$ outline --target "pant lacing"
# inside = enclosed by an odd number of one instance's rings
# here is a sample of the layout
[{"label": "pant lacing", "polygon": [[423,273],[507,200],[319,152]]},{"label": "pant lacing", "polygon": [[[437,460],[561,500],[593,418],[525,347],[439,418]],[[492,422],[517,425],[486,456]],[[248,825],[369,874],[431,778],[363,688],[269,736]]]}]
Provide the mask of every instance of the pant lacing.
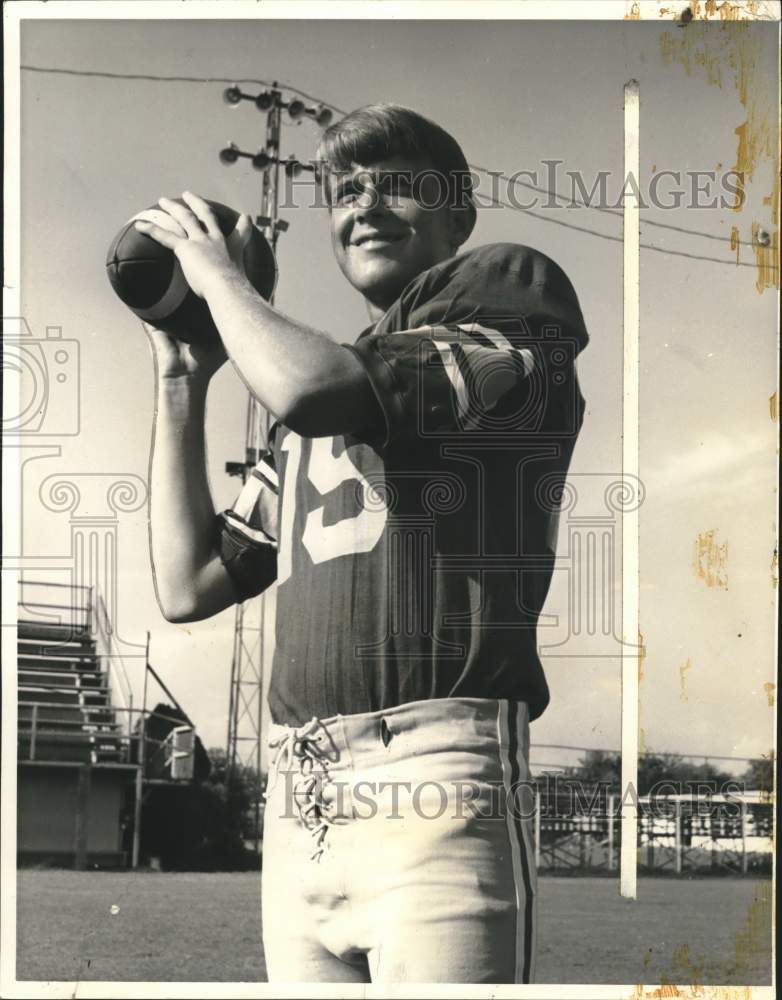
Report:
[{"label": "pant lacing", "polygon": [[272,775],[266,797],[274,786],[281,770],[291,772],[296,768],[298,775],[292,786],[293,799],[301,822],[310,832],[315,842],[315,850],[309,860],[320,860],[327,846],[325,839],[333,820],[324,814],[321,793],[323,783],[329,780],[327,773],[330,761],[329,750],[334,747],[325,726],[316,716],[299,728],[288,728],[284,734],[269,741],[269,748],[277,751],[271,764]]}]

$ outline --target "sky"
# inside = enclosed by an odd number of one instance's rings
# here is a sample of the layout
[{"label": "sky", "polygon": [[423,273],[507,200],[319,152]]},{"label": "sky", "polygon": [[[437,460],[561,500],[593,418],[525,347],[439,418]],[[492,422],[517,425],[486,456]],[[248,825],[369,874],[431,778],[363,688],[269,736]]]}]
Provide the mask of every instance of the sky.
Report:
[{"label": "sky", "polygon": [[[641,183],[663,170],[724,172],[736,165],[742,122],[760,136],[743,207],[647,208],[642,213],[642,241],[658,248],[641,252],[640,472],[645,494],[640,510],[641,625],[645,646],[641,686],[642,745],[654,751],[749,756],[767,751],[773,740],[774,602],[776,439],[768,402],[776,387],[776,289],[759,289],[752,246],[730,249],[731,228],[749,242],[754,224],[772,230],[773,130],[776,90],[776,26],[621,22],[158,20],[52,20],[21,23],[21,62],[28,66],[123,74],[278,80],[344,110],[381,100],[409,104],[458,137],[470,162],[495,171],[538,170],[538,185],[550,188],[545,161],[561,160],[554,186],[569,194],[568,170],[581,172],[590,188],[599,171],[607,171],[613,200],[622,187],[624,83],[635,77],[641,92]],[[245,159],[228,169],[217,158],[228,139],[253,152],[262,143],[263,117],[248,101],[230,109],[220,98],[225,84],[112,78],[21,71],[21,312],[37,340],[52,326],[78,345],[79,433],[60,436],[53,421],[23,441],[21,565],[26,575],[64,580],[72,563],[70,514],[47,494],[55,477],[78,483],[81,517],[110,476],[146,482],[154,397],[152,362],[139,322],[115,299],[104,273],[105,250],[118,227],[139,209],[186,189],[251,212],[259,211],[260,179]],[[540,636],[553,701],[533,727],[533,743],[616,748],[620,742],[620,660],[612,637],[568,630],[570,529],[585,531],[583,516],[621,532],[603,497],[621,471],[622,267],[621,216],[584,207],[547,206],[544,196],[533,212],[484,207],[467,249],[500,240],[528,244],[556,259],[575,286],[592,339],[578,366],[588,410],[570,469],[579,500],[561,523],[558,561]],[[196,724],[207,747],[225,745],[234,612],[194,625],[167,624],[156,606],[149,561],[145,505],[116,515],[117,627],[138,703],[143,673],[139,647],[150,632],[150,660]],[[308,207],[304,188],[281,214],[291,225],[279,240],[277,308],[348,343],[367,323],[364,307],[332,261],[325,209]],[[228,365],[210,388],[207,423],[210,481],[217,509],[228,506],[238,487],[223,465],[243,458],[246,393]],[[307,159],[317,148],[318,128],[308,121],[284,126],[281,152]],[[694,556],[699,535],[723,561],[712,586],[697,572]],[[52,385],[50,411],[72,416],[78,402]],[[559,750],[533,750],[533,762],[573,761]]]}]

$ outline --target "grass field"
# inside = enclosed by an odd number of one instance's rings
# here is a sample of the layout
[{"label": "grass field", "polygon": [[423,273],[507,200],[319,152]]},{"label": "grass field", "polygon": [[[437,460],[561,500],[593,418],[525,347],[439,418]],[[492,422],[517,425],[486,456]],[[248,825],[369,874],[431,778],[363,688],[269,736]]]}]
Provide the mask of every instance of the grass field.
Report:
[{"label": "grass field", "polygon": [[[264,981],[260,922],[260,875],[250,874],[96,873],[53,870],[22,870],[18,882],[17,979],[25,980]],[[620,899],[614,879],[546,877],[540,879],[538,983],[671,983],[756,985],[770,983],[771,883],[766,881],[721,878],[692,880],[640,879],[637,902]]]}]

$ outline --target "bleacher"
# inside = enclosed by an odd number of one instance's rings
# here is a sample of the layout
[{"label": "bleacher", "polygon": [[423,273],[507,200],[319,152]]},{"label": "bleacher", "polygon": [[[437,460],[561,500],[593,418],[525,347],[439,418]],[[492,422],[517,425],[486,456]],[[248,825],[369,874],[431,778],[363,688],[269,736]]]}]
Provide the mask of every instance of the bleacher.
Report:
[{"label": "bleacher", "polygon": [[[17,760],[17,855],[19,863],[71,865],[77,868],[136,866],[139,859],[144,783],[161,785],[188,782],[194,777],[194,729],[147,659],[148,648],[119,641],[105,603],[97,587],[24,579],[20,583],[17,634],[18,747]],[[148,675],[154,677],[177,707],[161,706],[169,711],[148,711],[145,704],[133,707],[133,692],[125,662],[129,647],[142,674],[145,703]]]},{"label": "bleacher", "polygon": [[[112,693],[108,669],[104,668],[92,631],[89,605],[75,602],[52,603],[30,602],[24,594],[19,604],[17,673],[18,683],[18,760],[100,764],[129,761],[129,742],[112,704]],[[71,597],[73,589],[63,589],[64,598]]]}]

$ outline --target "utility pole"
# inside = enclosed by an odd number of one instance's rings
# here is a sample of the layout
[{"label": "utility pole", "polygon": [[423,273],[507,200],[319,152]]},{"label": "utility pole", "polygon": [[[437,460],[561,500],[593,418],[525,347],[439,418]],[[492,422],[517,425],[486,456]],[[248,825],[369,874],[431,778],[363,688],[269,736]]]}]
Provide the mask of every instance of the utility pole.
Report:
[{"label": "utility pole", "polygon": [[[262,723],[264,690],[264,639],[267,627],[272,621],[267,593],[236,606],[229,700],[229,710],[226,754],[227,780],[231,785],[239,767],[253,768],[261,780]],[[288,223],[279,218],[279,195],[280,167],[289,177],[314,168],[295,159],[279,157],[284,109],[293,123],[309,117],[322,127],[330,125],[332,112],[323,106],[309,107],[297,97],[286,100],[275,82],[270,88],[256,95],[245,94],[237,85],[224,90],[224,101],[235,108],[243,101],[252,101],[258,110],[266,113],[265,146],[255,154],[243,151],[232,142],[220,152],[220,161],[227,165],[236,163],[239,158],[249,158],[254,168],[262,171],[261,212],[255,219],[275,252],[279,234],[288,230]],[[229,475],[239,476],[243,484],[266,448],[270,423],[269,415],[251,393],[247,401],[244,462],[227,462],[226,469]],[[257,853],[260,849],[261,802],[258,796],[253,804],[254,814],[253,842]]]}]

